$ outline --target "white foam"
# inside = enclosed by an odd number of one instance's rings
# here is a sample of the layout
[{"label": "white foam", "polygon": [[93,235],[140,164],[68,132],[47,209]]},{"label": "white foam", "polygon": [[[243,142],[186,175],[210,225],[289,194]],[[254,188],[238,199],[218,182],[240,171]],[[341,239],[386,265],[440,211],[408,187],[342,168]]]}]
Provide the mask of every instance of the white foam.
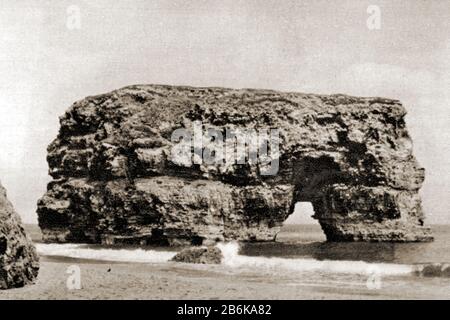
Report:
[{"label": "white foam", "polygon": [[149,250],[145,250],[137,248],[135,249],[122,249],[100,248],[94,248],[91,246],[83,244],[45,244],[39,243],[36,244],[38,253],[42,255],[51,256],[60,256],[83,259],[87,259],[107,261],[128,262],[155,263],[168,262],[177,252]]},{"label": "white foam", "polygon": [[[372,274],[387,275],[404,275],[411,274],[418,269],[411,265],[407,265],[383,263],[369,263],[361,261],[348,261],[320,260],[301,258],[290,259],[286,258],[244,256],[239,254],[239,245],[236,241],[227,243],[220,243],[216,245],[222,252],[224,256],[222,265],[231,271],[253,271],[275,273],[282,274],[287,272],[292,273],[308,272],[339,273],[368,275]],[[127,249],[94,247],[86,244],[46,244],[38,243],[37,248],[39,254],[49,256],[60,256],[83,259],[124,262],[155,263],[162,263],[167,262],[177,253],[172,251],[144,250],[139,248],[133,249]]]},{"label": "white foam", "polygon": [[303,272],[316,271],[326,273],[343,273],[367,275],[373,274],[386,275],[405,275],[413,273],[416,269],[411,265],[407,265],[383,263],[371,263],[360,261],[343,261],[325,260],[321,261],[313,259],[298,258],[294,259],[280,258],[257,257],[243,256],[238,254],[239,244],[236,242],[218,244],[217,246],[222,252],[224,256],[223,264],[233,268],[242,268],[246,270],[250,270],[254,269],[265,270],[271,272]]}]

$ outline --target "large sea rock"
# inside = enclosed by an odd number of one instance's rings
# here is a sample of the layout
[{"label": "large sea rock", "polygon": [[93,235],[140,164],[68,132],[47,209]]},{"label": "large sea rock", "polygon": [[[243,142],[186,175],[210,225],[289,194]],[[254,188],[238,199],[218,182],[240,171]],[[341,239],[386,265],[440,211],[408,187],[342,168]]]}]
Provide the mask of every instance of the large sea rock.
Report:
[{"label": "large sea rock", "polygon": [[[296,202],[303,201],[311,202],[318,220],[329,241],[432,241],[430,229],[424,226],[424,217],[418,192],[424,179],[424,170],[417,162],[412,151],[412,143],[405,124],[405,109],[399,101],[381,98],[366,98],[343,95],[321,95],[244,89],[202,88],[155,85],[135,85],[75,102],[60,119],[61,127],[58,135],[48,148],[49,173],[53,178],[38,205],[39,224],[47,242],[86,242],[112,244],[132,243],[145,244],[211,244],[217,241],[231,240],[268,241],[274,239],[282,224],[293,211]],[[248,157],[239,162],[228,161],[248,137],[227,135],[227,131],[242,132],[250,129],[257,133],[270,132],[270,139],[250,139],[244,149],[259,158]],[[206,134],[213,129],[224,134],[216,139]],[[192,139],[177,140],[183,132],[192,133]],[[199,128],[203,135],[200,147],[198,137]],[[183,157],[183,149],[193,153]]]},{"label": "large sea rock", "polygon": [[0,183],[0,289],[4,289],[20,287],[33,282],[38,274],[39,266],[39,260],[34,246],[31,241],[27,236],[25,232],[20,218],[7,198],[6,191]]}]

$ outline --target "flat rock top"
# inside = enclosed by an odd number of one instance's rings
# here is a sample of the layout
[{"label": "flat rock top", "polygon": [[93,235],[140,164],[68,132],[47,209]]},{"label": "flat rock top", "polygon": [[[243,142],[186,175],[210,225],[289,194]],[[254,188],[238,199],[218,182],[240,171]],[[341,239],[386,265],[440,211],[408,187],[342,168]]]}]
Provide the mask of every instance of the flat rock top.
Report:
[{"label": "flat rock top", "polygon": [[[350,108],[367,108],[376,109],[383,104],[385,108],[378,110],[382,113],[389,111],[404,115],[405,111],[398,100],[376,97],[358,97],[342,94],[325,95],[317,94],[309,94],[293,92],[285,92],[263,89],[236,89],[213,87],[200,87],[157,85],[133,85],[112,91],[108,93],[88,97],[75,103],[75,105],[89,101],[108,107],[114,107],[113,100],[120,99],[125,107],[126,102],[144,104],[150,107],[155,105],[157,110],[165,111],[178,109],[189,110],[204,106],[196,106],[200,102],[210,108],[224,112],[237,109],[244,114],[258,110],[266,112],[279,112],[285,109],[310,109],[314,112],[322,112],[326,109],[334,109],[333,107],[345,108],[345,112]],[[386,110],[386,104],[392,107]]]},{"label": "flat rock top", "polygon": [[299,127],[310,127],[312,118],[320,125],[344,123],[347,127],[349,122],[355,123],[360,122],[358,126],[368,126],[366,119],[380,119],[395,122],[402,119],[407,112],[398,100],[375,97],[356,97],[342,94],[324,95],[252,89],[235,89],[208,87],[201,88],[182,86],[154,85],[133,85],[99,95],[91,96],[75,102],[61,119],[61,136],[79,135],[93,132],[106,121],[114,126],[107,130],[112,132],[121,127],[127,131],[126,135],[139,137],[134,133],[144,130],[151,131],[146,135],[158,132],[169,136],[177,127],[186,127],[186,121],[200,121],[215,126],[233,126],[259,128],[279,127],[297,131]]},{"label": "flat rock top", "polygon": [[369,103],[400,104],[399,100],[379,97],[360,97],[343,94],[332,94],[330,95],[271,90],[267,89],[258,89],[246,88],[238,89],[219,87],[203,87],[181,86],[150,84],[142,84],[140,85],[133,85],[114,90],[108,93],[87,97],[87,99],[94,98],[100,98],[112,94],[124,94],[128,93],[132,94],[147,93],[166,96],[167,97],[181,95],[190,97],[209,96],[216,98],[227,97],[236,97],[245,98],[246,96],[257,97],[273,97],[282,96],[286,98],[296,99],[321,100],[326,103],[337,105],[338,104]]}]

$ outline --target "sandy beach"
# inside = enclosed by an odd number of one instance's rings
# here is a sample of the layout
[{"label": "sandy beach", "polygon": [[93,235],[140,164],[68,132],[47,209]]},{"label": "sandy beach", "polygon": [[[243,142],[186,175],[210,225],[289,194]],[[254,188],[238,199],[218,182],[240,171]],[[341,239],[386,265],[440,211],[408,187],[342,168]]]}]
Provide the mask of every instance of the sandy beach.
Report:
[{"label": "sandy beach", "polygon": [[[35,284],[20,288],[0,291],[0,299],[179,299],[356,299],[450,299],[450,278],[437,277],[433,278],[422,277],[408,278],[400,276],[383,278],[380,289],[369,289],[366,284],[367,278],[354,275],[293,272],[287,273],[251,268],[246,270],[224,265],[201,265],[170,262],[119,262],[96,259],[83,259],[64,256],[40,255],[40,271]],[[67,284],[70,274],[69,269],[74,266],[79,267],[81,288],[69,290]],[[301,228],[302,240],[318,240],[321,236],[315,228]],[[27,232],[40,247],[41,233],[36,225],[26,225]],[[286,227],[283,236],[289,239],[293,227]],[[96,257],[100,258],[101,249]]]},{"label": "sandy beach", "polygon": [[[35,284],[22,288],[0,291],[0,299],[426,299],[435,299],[450,298],[450,292],[443,296],[442,290],[435,290],[428,284],[429,290],[424,290],[419,278],[415,285],[402,286],[401,282],[388,282],[383,288],[376,290],[369,290],[362,283],[359,288],[349,287],[331,281],[329,285],[308,283],[300,284],[279,283],[276,278],[264,281],[254,277],[236,276],[232,274],[226,274],[207,267],[197,269],[192,266],[174,263],[157,264],[129,263],[91,262],[77,259],[57,258],[45,258],[41,258],[41,271]],[[66,283],[68,277],[67,270],[73,264],[79,265],[81,272],[81,289],[68,290]],[[443,279],[436,278],[430,281],[436,281],[436,288]]]}]

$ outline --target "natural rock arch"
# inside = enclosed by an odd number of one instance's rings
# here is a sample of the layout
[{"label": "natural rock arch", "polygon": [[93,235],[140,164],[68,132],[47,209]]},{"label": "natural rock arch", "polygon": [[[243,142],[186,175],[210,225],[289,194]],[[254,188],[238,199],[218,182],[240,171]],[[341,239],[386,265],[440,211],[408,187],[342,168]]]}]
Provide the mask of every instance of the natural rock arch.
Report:
[{"label": "natural rock arch", "polygon": [[[58,136],[48,148],[48,160],[53,181],[49,183],[48,190],[38,204],[39,223],[46,241],[74,241],[78,242],[196,244],[233,239],[271,241],[298,201],[310,201],[328,240],[343,241],[420,241],[431,240],[430,230],[423,226],[423,214],[418,193],[424,178],[424,169],[419,166],[412,153],[412,144],[404,123],[405,110],[399,101],[379,98],[361,98],[342,95],[320,95],[280,92],[265,90],[181,87],[156,85],[132,86],[76,102],[61,119],[61,128]],[[267,157],[268,162],[247,160],[239,164],[226,161],[237,145],[242,144],[239,137],[227,136],[227,129],[234,130],[250,129],[254,131],[277,130],[276,140],[280,143],[269,146],[270,152],[257,154]],[[200,130],[215,129],[224,140],[206,139],[200,149],[195,147],[195,133],[200,123]],[[223,143],[224,160],[211,163],[201,162],[195,154],[218,154],[218,143]],[[174,157],[173,149],[182,146],[195,153],[190,159]],[[173,134],[181,129],[194,134],[193,140],[173,141]],[[262,146],[262,139],[255,144]]]}]

